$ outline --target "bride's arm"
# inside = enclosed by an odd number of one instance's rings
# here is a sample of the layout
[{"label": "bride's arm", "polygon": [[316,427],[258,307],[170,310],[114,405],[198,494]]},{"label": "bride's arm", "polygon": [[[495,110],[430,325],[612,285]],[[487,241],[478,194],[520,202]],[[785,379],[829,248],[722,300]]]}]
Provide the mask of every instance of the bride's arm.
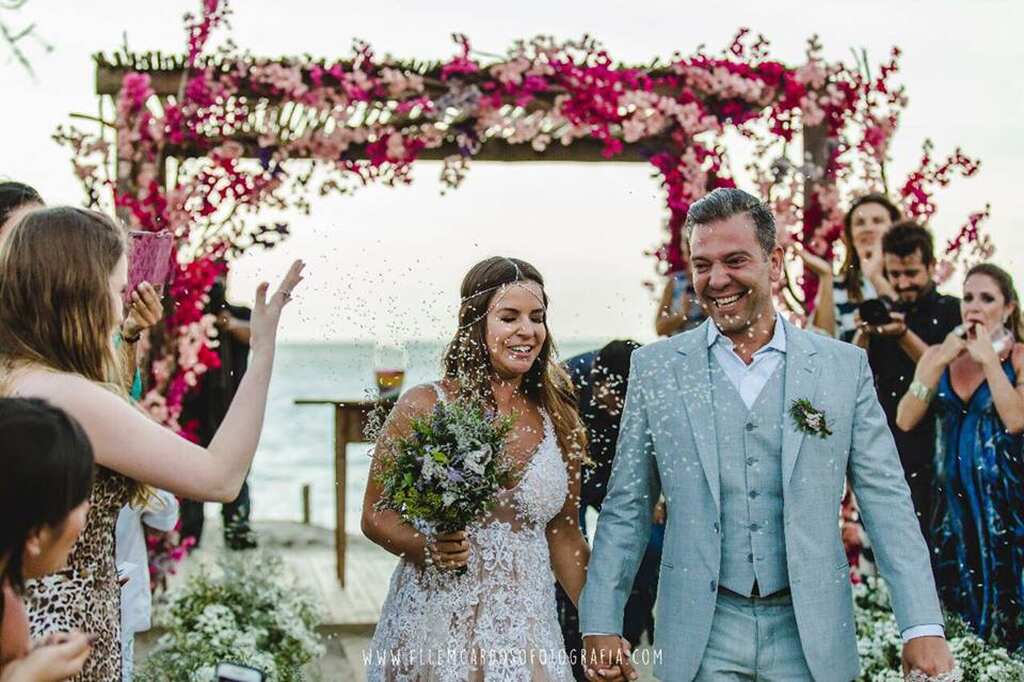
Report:
[{"label": "bride's arm", "polygon": [[546,529],[552,568],[556,578],[571,599],[574,605],[578,605],[579,597],[585,581],[590,552],[589,546],[579,527],[579,505],[581,486],[580,461],[575,458],[568,458],[567,465],[569,480],[569,493],[561,510],[556,517],[549,522]]},{"label": "bride's arm", "polygon": [[77,375],[51,372],[32,372],[18,381],[15,391],[18,396],[43,398],[67,412],[81,424],[91,443],[97,463],[135,480],[196,500],[230,501],[237,496],[255,454],[263,424],[268,386],[273,362],[277,325],[287,296],[301,280],[302,263],[296,262],[271,300],[266,300],[266,284],[260,285],[254,310],[254,327],[252,360],[224,419],[209,447],[205,449],[187,441],[158,424],[113,393]]},{"label": "bride's arm", "polygon": [[411,433],[410,421],[418,415],[428,414],[434,407],[437,397],[431,386],[424,385],[411,388],[399,399],[385,423],[381,434],[376,443],[363,503],[361,530],[366,537],[391,553],[420,565],[424,563],[426,551],[426,537],[403,520],[398,513],[390,510],[378,510],[374,508],[383,493],[376,479],[382,464],[390,454],[389,444]]}]

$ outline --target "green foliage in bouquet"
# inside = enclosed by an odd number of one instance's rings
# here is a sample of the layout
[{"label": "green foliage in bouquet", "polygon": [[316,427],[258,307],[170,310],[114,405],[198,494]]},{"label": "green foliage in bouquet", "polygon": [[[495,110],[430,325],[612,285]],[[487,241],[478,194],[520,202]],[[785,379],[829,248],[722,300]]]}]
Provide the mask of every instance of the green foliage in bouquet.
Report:
[{"label": "green foliage in bouquet", "polygon": [[[861,670],[860,682],[902,682],[901,661],[902,637],[892,611],[888,589],[882,580],[875,576],[865,576],[863,582],[854,586],[855,614]],[[952,653],[962,669],[964,682],[1024,681],[1024,660],[1019,655],[1011,654],[996,642],[986,642],[973,633],[960,617],[947,614],[945,632]]]},{"label": "green foliage in bouquet", "polygon": [[222,559],[215,570],[203,566],[173,597],[169,607],[157,622],[169,629],[134,676],[141,682],[213,682],[215,666],[220,662],[235,662],[261,669],[269,682],[289,682],[302,680],[301,666],[324,654],[324,649],[315,630],[320,617],[311,597],[286,578],[282,559],[271,554],[231,554]]},{"label": "green foliage in bouquet", "polygon": [[383,492],[376,508],[396,511],[408,522],[424,522],[441,533],[462,529],[494,507],[498,491],[513,481],[513,471],[504,455],[506,442],[513,426],[513,418],[499,416],[473,400],[438,401],[432,413],[411,420],[411,434],[389,444],[377,477]]}]

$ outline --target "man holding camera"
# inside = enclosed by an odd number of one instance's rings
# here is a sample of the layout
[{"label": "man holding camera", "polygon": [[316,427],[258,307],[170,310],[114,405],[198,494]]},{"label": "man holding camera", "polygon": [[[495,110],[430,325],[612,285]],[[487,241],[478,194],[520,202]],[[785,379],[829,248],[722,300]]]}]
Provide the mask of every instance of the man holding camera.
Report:
[{"label": "man holding camera", "polygon": [[916,363],[928,346],[941,343],[949,333],[961,323],[960,302],[956,297],[939,294],[934,283],[935,264],[933,238],[927,229],[910,220],[894,225],[883,238],[882,248],[886,278],[897,292],[897,300],[875,299],[863,302],[858,311],[858,331],[852,342],[867,349],[869,363],[874,375],[878,397],[892,430],[916,511],[926,540],[935,497],[933,460],[935,444],[935,415],[928,415],[913,431],[905,432],[896,427],[895,417],[897,406],[913,379]]}]

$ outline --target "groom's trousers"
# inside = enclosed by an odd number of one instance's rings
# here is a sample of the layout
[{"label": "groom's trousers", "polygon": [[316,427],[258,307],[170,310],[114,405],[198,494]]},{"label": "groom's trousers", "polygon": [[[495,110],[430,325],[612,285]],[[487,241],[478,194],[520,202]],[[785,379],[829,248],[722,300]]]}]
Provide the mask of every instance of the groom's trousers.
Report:
[{"label": "groom's trousers", "polygon": [[794,611],[788,589],[784,595],[763,597],[744,597],[723,588],[718,593],[709,641],[695,680],[699,682],[719,682],[747,680],[762,682],[795,682],[813,680],[802,650]]}]

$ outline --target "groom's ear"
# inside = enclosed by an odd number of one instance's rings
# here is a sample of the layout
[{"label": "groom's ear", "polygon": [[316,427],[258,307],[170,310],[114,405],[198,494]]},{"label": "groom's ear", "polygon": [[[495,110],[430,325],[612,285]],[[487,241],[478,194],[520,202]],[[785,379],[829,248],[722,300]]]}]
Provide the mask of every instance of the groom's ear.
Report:
[{"label": "groom's ear", "polygon": [[785,250],[777,244],[768,255],[768,259],[770,268],[770,278],[772,282],[777,282],[781,280],[783,276],[783,272],[785,257]]}]

